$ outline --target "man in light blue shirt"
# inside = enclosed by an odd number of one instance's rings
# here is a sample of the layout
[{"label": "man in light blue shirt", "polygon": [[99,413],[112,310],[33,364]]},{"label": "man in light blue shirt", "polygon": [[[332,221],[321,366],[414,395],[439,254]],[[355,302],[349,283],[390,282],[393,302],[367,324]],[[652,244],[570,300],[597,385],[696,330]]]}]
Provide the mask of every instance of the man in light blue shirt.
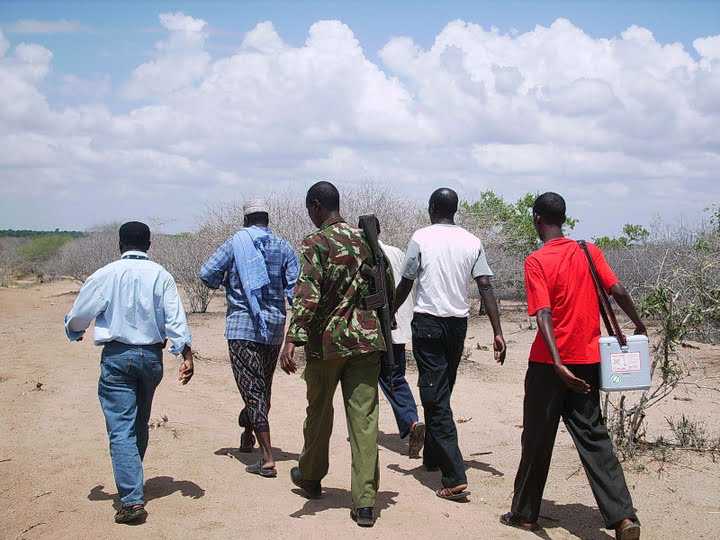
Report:
[{"label": "man in light blue shirt", "polygon": [[119,231],[121,259],[98,270],[86,280],[70,312],[65,317],[65,332],[71,341],[80,341],[91,322],[95,320],[94,342],[103,346],[98,394],[106,422],[114,474],[122,506],[115,516],[116,523],[142,522],[148,516],[144,507],[143,472],[142,462],[148,443],[148,424],[154,392],[163,375],[162,351],[167,340],[171,342],[170,352],[183,357],[178,376],[181,384],[187,384],[193,375],[193,364],[190,332],[174,279],[162,266],[149,260],[147,253],[150,246],[150,229],[140,221],[122,224]]},{"label": "man in light blue shirt", "polygon": [[209,287],[215,289],[224,284],[227,301],[227,311],[225,336],[228,342],[230,360],[237,386],[245,405],[238,417],[238,423],[244,430],[240,442],[240,452],[252,452],[257,438],[263,458],[246,468],[248,472],[273,479],[277,474],[272,453],[268,415],[270,407],[272,382],[285,330],[286,302],[291,303],[295,284],[299,273],[297,256],[289,243],[270,231],[268,205],[263,199],[250,200],[244,207],[244,228],[225,241],[203,265],[200,271],[200,279]]}]

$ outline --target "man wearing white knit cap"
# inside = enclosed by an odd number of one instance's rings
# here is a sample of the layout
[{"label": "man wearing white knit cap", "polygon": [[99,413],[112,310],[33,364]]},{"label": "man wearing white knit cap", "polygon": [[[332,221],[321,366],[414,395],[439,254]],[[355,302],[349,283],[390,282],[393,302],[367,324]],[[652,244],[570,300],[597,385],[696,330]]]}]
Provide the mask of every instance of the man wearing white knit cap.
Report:
[{"label": "man wearing white knit cap", "polygon": [[244,430],[240,439],[240,452],[252,452],[257,438],[262,454],[258,462],[247,467],[248,472],[269,478],[276,477],[275,461],[272,455],[268,415],[270,407],[272,381],[284,335],[286,312],[286,302],[291,303],[295,284],[298,276],[298,261],[294,251],[288,242],[273,233],[269,228],[269,207],[264,199],[249,199],[243,207],[244,227],[223,243],[201,268],[200,278],[210,288],[225,287],[227,302],[226,327],[225,336],[228,341],[229,353],[235,380],[245,405],[238,417],[238,423]]}]

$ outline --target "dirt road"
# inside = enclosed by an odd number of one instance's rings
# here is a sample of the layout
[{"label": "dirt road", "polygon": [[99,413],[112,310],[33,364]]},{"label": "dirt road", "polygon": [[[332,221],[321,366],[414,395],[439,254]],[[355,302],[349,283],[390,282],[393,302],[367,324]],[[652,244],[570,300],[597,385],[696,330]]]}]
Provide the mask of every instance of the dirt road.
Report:
[{"label": "dirt road", "polygon": [[[222,306],[216,301],[208,315],[190,317],[196,347],[200,354],[194,379],[186,388],[176,384],[176,359],[166,355],[164,380],[155,397],[150,445],[145,463],[148,522],[138,527],[113,524],[115,489],[107,447],[105,426],[96,395],[100,352],[89,339],[80,344],[66,343],[61,320],[74,299],[77,283],[61,282],[22,289],[0,289],[0,511],[0,538],[398,538],[533,538],[532,534],[499,526],[497,517],[509,507],[520,448],[522,385],[526,357],[532,335],[520,313],[504,320],[510,353],[506,367],[495,367],[490,352],[479,348],[489,344],[488,325],[475,322],[468,333],[466,365],[454,394],[454,417],[469,420],[457,425],[468,470],[472,499],[463,505],[437,499],[432,490],[440,485],[438,475],[422,471],[419,460],[407,459],[387,402],[381,403],[381,489],[378,502],[380,517],[374,529],[361,530],[349,520],[349,481],[350,453],[341,404],[336,400],[336,424],[331,446],[331,472],[324,482],[325,496],[310,502],[294,492],[288,476],[302,444],[301,428],[305,409],[304,384],[300,377],[276,373],[271,420],[273,443],[277,450],[279,477],[271,480],[249,475],[243,469],[252,457],[237,455],[238,435],[236,420],[241,401],[231,376],[223,334]],[[720,526],[720,464],[690,452],[674,452],[666,462],[649,457],[624,467],[644,530],[644,538],[718,538]],[[608,539],[570,438],[561,427],[542,511],[543,538]],[[709,429],[718,432],[719,393],[687,387],[660,409],[652,410],[650,430],[657,434],[664,430],[664,416],[684,414],[707,420]],[[720,349],[687,350],[696,369],[718,369]]]}]

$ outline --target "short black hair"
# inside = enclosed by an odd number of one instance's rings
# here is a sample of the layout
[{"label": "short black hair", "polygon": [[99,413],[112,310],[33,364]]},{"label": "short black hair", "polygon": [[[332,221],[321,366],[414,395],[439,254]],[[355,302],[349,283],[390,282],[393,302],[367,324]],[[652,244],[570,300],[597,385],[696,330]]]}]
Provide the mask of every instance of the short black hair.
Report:
[{"label": "short black hair", "polygon": [[269,214],[266,212],[253,212],[245,215],[246,220],[249,225],[256,225],[269,226]]},{"label": "short black hair", "polygon": [[150,245],[150,229],[146,224],[136,221],[131,221],[123,224],[119,230],[119,243],[128,248],[137,248],[143,250],[147,250]]},{"label": "short black hair", "polygon": [[432,193],[428,204],[432,207],[435,214],[442,217],[452,217],[457,212],[459,201],[457,193],[452,188],[439,188]]},{"label": "short black hair", "polygon": [[320,181],[311,186],[308,191],[306,197],[306,205],[308,205],[315,200],[326,210],[331,211],[339,211],[340,197],[338,190],[332,183],[325,181]]},{"label": "short black hair", "polygon": [[553,192],[547,192],[538,196],[535,200],[532,208],[533,213],[541,217],[544,222],[551,225],[562,226],[566,220],[566,203],[562,196]]}]

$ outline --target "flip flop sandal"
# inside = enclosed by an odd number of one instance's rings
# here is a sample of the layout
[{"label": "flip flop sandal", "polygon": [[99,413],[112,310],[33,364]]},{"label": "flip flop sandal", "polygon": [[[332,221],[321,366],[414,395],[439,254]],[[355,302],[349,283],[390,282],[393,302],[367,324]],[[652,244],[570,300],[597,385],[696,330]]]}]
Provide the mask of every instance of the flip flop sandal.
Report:
[{"label": "flip flop sandal", "polygon": [[536,531],[539,527],[536,522],[524,522],[518,518],[516,518],[510,511],[500,517],[500,523],[501,523],[507,526],[517,528],[522,530],[531,531]]},{"label": "flip flop sandal", "polygon": [[638,540],[640,537],[640,533],[641,529],[639,524],[635,522],[627,525],[618,531],[616,531],[616,540]]},{"label": "flip flop sandal", "polygon": [[249,473],[258,475],[265,478],[273,478],[277,477],[277,471],[275,467],[263,467],[261,459],[257,463],[250,465],[246,467],[246,471]]},{"label": "flip flop sandal", "polygon": [[240,440],[240,446],[238,449],[239,452],[246,453],[250,453],[253,451],[256,441],[255,436],[251,433],[242,432]]},{"label": "flip flop sandal", "polygon": [[454,493],[448,488],[442,488],[435,492],[438,497],[446,500],[455,501],[466,500],[472,492],[468,491],[465,491]]}]

